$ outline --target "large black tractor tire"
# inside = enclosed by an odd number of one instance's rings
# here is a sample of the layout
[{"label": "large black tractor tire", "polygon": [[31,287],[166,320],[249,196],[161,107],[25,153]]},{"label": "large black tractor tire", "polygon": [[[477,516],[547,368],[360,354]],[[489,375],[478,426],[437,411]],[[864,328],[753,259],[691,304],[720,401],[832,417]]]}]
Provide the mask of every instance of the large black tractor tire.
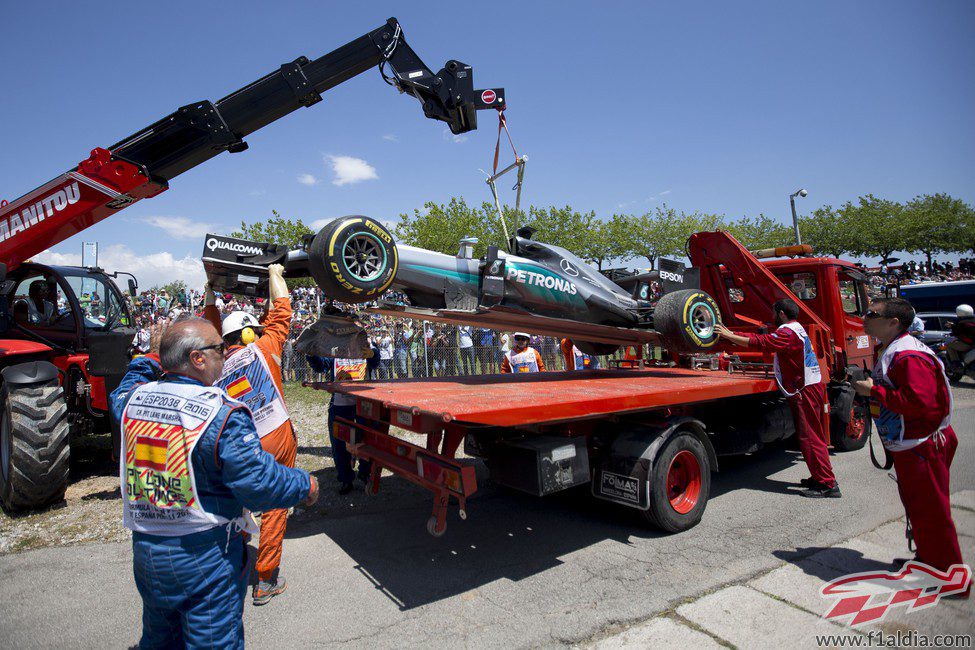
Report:
[{"label": "large black tractor tire", "polygon": [[662,336],[664,347],[677,352],[708,352],[713,349],[719,338],[714,330],[714,325],[721,322],[720,311],[716,302],[709,294],[699,290],[678,290],[664,295],[658,302],[653,314],[654,329]]},{"label": "large black tractor tire", "polygon": [[3,411],[0,415],[0,501],[9,513],[39,508],[62,501],[68,483],[69,469],[70,439],[66,404],[61,386],[56,378],[49,381],[30,385],[4,384],[0,388],[0,399]]},{"label": "large black tractor tire", "polygon": [[360,303],[373,300],[389,288],[396,276],[398,268],[398,254],[393,238],[386,228],[376,220],[363,216],[355,215],[338,219],[325,226],[314,238],[309,249],[309,272],[327,297],[346,303]]},{"label": "large black tractor tire", "polygon": [[667,532],[674,533],[690,529],[699,523],[704,513],[710,493],[711,469],[708,454],[703,443],[691,433],[683,432],[671,438],[656,457],[651,468],[649,491],[649,509],[641,512],[647,523]]},{"label": "large black tractor tire", "polygon": [[842,416],[834,411],[830,416],[830,429],[831,443],[837,451],[855,451],[863,448],[869,438],[872,428],[872,421],[868,403],[864,400],[858,398],[853,400],[849,417]]},{"label": "large black tractor tire", "polygon": [[611,344],[572,340],[572,342],[579,350],[585,354],[595,356],[604,356],[613,354],[621,347],[617,344]]}]

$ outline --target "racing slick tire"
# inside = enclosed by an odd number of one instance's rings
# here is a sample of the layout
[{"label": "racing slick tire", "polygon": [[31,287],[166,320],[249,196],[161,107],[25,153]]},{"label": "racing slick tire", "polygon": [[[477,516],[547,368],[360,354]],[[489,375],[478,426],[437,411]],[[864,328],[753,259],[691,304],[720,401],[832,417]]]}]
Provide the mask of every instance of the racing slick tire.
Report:
[{"label": "racing slick tire", "polygon": [[360,215],[354,215],[338,219],[325,226],[314,238],[309,249],[309,272],[327,297],[346,303],[360,303],[373,300],[389,288],[396,276],[398,268],[398,254],[394,240],[386,228],[376,220]]},{"label": "racing slick tire", "polygon": [[664,347],[679,352],[708,352],[715,346],[719,338],[714,329],[714,325],[721,322],[720,311],[716,302],[709,294],[699,290],[678,290],[664,295],[658,302],[653,314],[654,328],[664,340]]},{"label": "racing slick tire", "polygon": [[710,494],[711,471],[708,455],[703,443],[690,432],[680,432],[667,442],[653,462],[649,478],[649,508],[641,513],[644,519],[651,525],[667,532],[674,533],[690,529],[699,523],[703,515]]},{"label": "racing slick tire", "polygon": [[39,508],[62,501],[68,483],[69,471],[70,439],[67,407],[58,378],[24,386],[5,382],[0,387],[0,401],[2,408],[0,415],[0,501],[9,513]]},{"label": "racing slick tire", "polygon": [[830,414],[830,435],[832,445],[839,451],[855,451],[863,448],[869,438],[872,428],[872,420],[867,401],[854,398],[849,419],[846,423],[835,411]]},{"label": "racing slick tire", "polygon": [[593,356],[602,356],[614,354],[620,347],[618,344],[596,343],[592,342],[571,340],[572,342],[579,350],[585,354]]}]

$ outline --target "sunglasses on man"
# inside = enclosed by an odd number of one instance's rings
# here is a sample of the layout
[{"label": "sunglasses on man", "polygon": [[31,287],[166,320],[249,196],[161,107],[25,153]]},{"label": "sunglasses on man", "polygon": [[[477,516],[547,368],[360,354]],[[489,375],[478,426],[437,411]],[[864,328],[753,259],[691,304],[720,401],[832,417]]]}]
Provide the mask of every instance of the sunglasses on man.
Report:
[{"label": "sunglasses on man", "polygon": [[891,318],[881,313],[872,310],[868,310],[864,315],[864,319],[887,318]]},{"label": "sunglasses on man", "polygon": [[203,347],[199,348],[198,351],[204,351],[212,349],[217,350],[221,355],[226,351],[227,345],[225,342],[221,342],[221,343]]}]

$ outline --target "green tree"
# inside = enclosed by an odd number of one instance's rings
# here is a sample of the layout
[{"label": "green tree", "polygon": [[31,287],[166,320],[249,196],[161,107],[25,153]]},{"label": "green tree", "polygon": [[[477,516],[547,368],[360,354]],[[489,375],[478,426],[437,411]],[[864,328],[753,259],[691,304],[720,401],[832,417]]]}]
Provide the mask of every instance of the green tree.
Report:
[{"label": "green tree", "polygon": [[[312,230],[299,219],[288,219],[283,217],[276,211],[272,209],[272,217],[266,220],[249,223],[242,221],[239,230],[232,233],[231,237],[240,238],[257,242],[285,245],[292,249],[302,247],[304,236],[312,234]],[[315,282],[309,278],[287,279],[288,288],[303,287],[315,287]]]},{"label": "green tree", "polygon": [[569,206],[559,207],[537,208],[531,205],[526,218],[522,220],[521,224],[535,228],[537,232],[533,237],[548,244],[560,246],[578,254],[585,247],[585,242],[594,223],[598,221],[595,212],[582,213],[574,210]]},{"label": "green tree", "polygon": [[963,252],[968,251],[975,254],[975,209],[968,205],[968,209],[961,215],[956,243],[952,249],[957,252]]},{"label": "green tree", "polygon": [[940,194],[918,196],[904,206],[903,214],[904,222],[908,224],[905,249],[910,252],[924,254],[930,266],[934,254],[949,252],[963,252],[975,243],[975,239],[971,232],[965,233],[966,217],[972,212],[972,208],[963,201],[944,194]]},{"label": "green tree", "polygon": [[679,241],[680,235],[679,229],[680,217],[674,209],[664,205],[658,207],[653,211],[634,218],[633,223],[634,235],[631,250],[633,257],[639,257],[647,259],[651,268],[659,257],[677,255],[683,255],[684,241]]},{"label": "green tree", "polygon": [[497,214],[491,222],[485,210],[490,204],[478,208],[468,206],[464,199],[454,197],[446,204],[428,202],[424,204],[424,211],[417,209],[412,214],[400,214],[400,220],[395,229],[396,240],[405,244],[452,255],[457,253],[461,239],[468,237],[477,237],[479,242],[475,249],[475,255],[485,254],[488,244],[506,248],[499,224],[495,229],[494,224],[497,220]]},{"label": "green tree", "polygon": [[794,242],[794,234],[791,228],[761,213],[757,218],[744,216],[728,224],[726,229],[749,250],[757,250],[787,245]]},{"label": "green tree", "polygon": [[581,243],[581,248],[573,251],[588,262],[596,264],[598,269],[602,270],[604,262],[615,259],[626,259],[633,254],[627,250],[626,240],[630,236],[626,231],[633,226],[626,218],[620,215],[615,215],[609,221],[594,219],[587,235]]},{"label": "green tree", "polygon": [[312,230],[299,219],[288,219],[283,217],[276,211],[272,209],[272,217],[266,220],[249,223],[242,221],[239,230],[232,233],[231,237],[247,239],[252,241],[285,245],[294,248],[301,247],[304,235],[312,234]]},{"label": "green tree", "polygon": [[839,210],[841,217],[849,226],[848,232],[858,232],[859,236],[851,238],[850,253],[861,256],[878,256],[884,259],[889,258],[893,252],[907,250],[909,224],[905,222],[903,206],[896,202],[878,198],[870,194],[858,198],[856,203],[848,202]]},{"label": "green tree", "polygon": [[802,241],[812,246],[815,253],[839,258],[850,251],[853,245],[854,234],[849,227],[849,222],[843,219],[841,215],[828,204],[815,210],[808,216],[800,217],[799,224]]}]

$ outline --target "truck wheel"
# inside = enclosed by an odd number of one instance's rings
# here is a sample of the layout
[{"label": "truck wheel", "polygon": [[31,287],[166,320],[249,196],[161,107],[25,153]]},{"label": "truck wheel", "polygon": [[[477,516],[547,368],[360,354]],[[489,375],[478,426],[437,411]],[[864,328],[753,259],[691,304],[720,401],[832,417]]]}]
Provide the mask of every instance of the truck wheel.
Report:
[{"label": "truck wheel", "polygon": [[616,344],[597,343],[582,341],[577,341],[573,340],[572,342],[579,350],[585,354],[593,356],[602,356],[614,354],[618,350],[620,346]]},{"label": "truck wheel", "polygon": [[711,296],[700,290],[679,290],[664,295],[658,302],[653,314],[654,329],[664,338],[664,346],[677,352],[708,351],[717,343],[718,337],[714,330],[714,325],[721,322],[720,311],[717,304]]},{"label": "truck wheel", "polygon": [[673,533],[684,531],[698,524],[702,517],[709,497],[711,476],[707,452],[699,439],[690,433],[679,433],[667,443],[656,458],[651,469],[649,499],[650,508],[642,513],[647,522],[665,531]]},{"label": "truck wheel", "polygon": [[872,424],[868,406],[862,399],[854,399],[848,423],[842,422],[835,413],[830,416],[830,431],[832,444],[838,451],[854,451],[863,448],[867,441],[871,432]]},{"label": "truck wheel", "polygon": [[47,382],[25,386],[4,384],[0,389],[3,410],[0,419],[0,499],[5,509],[11,512],[39,508],[62,500],[68,483],[69,463],[69,429],[67,417],[67,407],[57,378]]},{"label": "truck wheel", "polygon": [[347,303],[359,303],[373,300],[389,288],[395,278],[398,267],[398,255],[395,243],[388,230],[375,220],[364,216],[349,216],[334,221],[327,225],[315,236],[309,249],[309,271],[326,296]]}]

